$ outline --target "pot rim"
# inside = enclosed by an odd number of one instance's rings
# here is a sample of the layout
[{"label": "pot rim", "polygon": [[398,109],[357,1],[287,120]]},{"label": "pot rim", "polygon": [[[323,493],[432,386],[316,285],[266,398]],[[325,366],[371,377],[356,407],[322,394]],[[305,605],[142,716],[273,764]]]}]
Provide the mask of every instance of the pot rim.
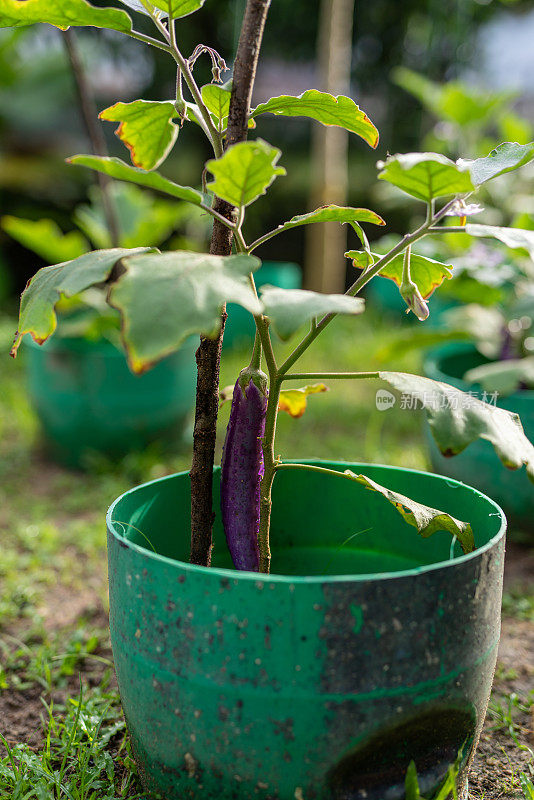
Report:
[{"label": "pot rim", "polygon": [[288,459],[287,463],[305,463],[318,464],[325,463],[341,467],[377,467],[417,475],[429,476],[437,481],[443,481],[466,489],[478,498],[482,498],[494,507],[496,515],[500,516],[501,522],[498,532],[486,543],[469,554],[464,554],[447,561],[441,561],[408,569],[391,572],[369,573],[354,573],[330,575],[288,575],[277,573],[268,574],[215,567],[206,567],[171,558],[149,550],[127,539],[117,531],[112,517],[116,506],[125,497],[143,488],[179,477],[188,475],[189,471],[183,471],[149,481],[131,488],[119,496],[109,507],[106,516],[107,531],[120,543],[146,557],[181,569],[188,572],[237,579],[247,581],[264,581],[289,585],[302,584],[350,582],[363,582],[371,580],[389,580],[397,578],[405,578],[460,565],[479,556],[496,545],[505,536],[507,524],[505,514],[498,504],[486,495],[467,484],[447,477],[424,471],[390,465],[356,462],[334,461],[326,459]]},{"label": "pot rim", "polygon": [[[424,356],[424,373],[428,374],[430,368],[439,376],[439,380],[446,382],[449,380],[454,380],[461,390],[467,392],[480,384],[467,382],[464,378],[457,378],[445,372],[442,366],[442,362],[443,358],[462,352],[477,352],[474,342],[460,341],[449,342],[430,349]],[[499,398],[499,402],[510,402],[520,403],[526,401],[534,402],[534,389],[525,389],[527,390],[517,391]],[[496,363],[496,361],[490,361],[490,363]]]}]

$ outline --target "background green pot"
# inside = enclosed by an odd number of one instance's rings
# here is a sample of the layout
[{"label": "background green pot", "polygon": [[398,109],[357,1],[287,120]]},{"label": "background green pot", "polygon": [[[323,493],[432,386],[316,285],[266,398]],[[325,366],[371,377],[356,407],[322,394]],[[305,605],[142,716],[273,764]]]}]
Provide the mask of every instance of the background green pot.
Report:
[{"label": "background green pot", "polygon": [[155,438],[176,439],[182,435],[194,404],[196,381],[195,349],[197,345],[196,339],[190,338],[180,350],[165,359],[145,374],[136,377],[128,368],[124,354],[107,340],[89,341],[82,338],[53,338],[40,347],[26,336],[25,355],[30,398],[40,420],[48,448],[53,456],[68,466],[82,466],[87,451],[97,451],[110,456],[119,456],[131,450],[142,448]]},{"label": "background green pot", "polygon": [[[525,470],[511,471],[504,467],[495,454],[491,444],[481,439],[473,443],[462,453],[451,458],[445,458],[438,450],[425,420],[425,428],[433,469],[440,474],[468,483],[494,498],[503,508],[510,522],[532,533],[534,526],[534,487],[527,477]],[[464,342],[448,344],[431,351],[424,360],[424,372],[427,377],[448,383],[466,392],[475,391],[482,398],[482,388],[477,384],[470,384],[462,379],[466,371],[489,361],[471,344]],[[527,437],[534,441],[534,391],[522,391],[498,400],[498,406],[519,414]]]},{"label": "background green pot", "polygon": [[[233,571],[218,517],[215,523],[213,569],[188,565],[190,488],[187,472],[148,483],[124,494],[108,509],[108,532],[111,636],[119,688],[136,758],[146,785],[171,800],[275,798],[285,800],[321,798],[383,800],[404,799],[404,776],[410,760],[415,759],[424,795],[438,784],[464,744],[464,766],[473,754],[486,711],[499,641],[505,518],[494,502],[468,487],[434,475],[390,467],[312,461],[340,470],[351,467],[386,485],[472,522],[478,550],[464,557],[444,532],[423,541],[380,496],[353,482],[303,471],[283,471],[275,478],[272,533],[273,571],[270,576]],[[219,470],[215,470],[214,491],[218,503]]]},{"label": "background green pot", "polygon": [[[265,261],[254,275],[257,288],[266,285],[271,285],[286,289],[299,289],[302,285],[302,275],[300,267],[292,262]],[[255,323],[249,312],[239,305],[227,304],[228,319],[225,326],[224,339],[224,347],[228,348],[245,346],[253,342],[255,333]]]}]

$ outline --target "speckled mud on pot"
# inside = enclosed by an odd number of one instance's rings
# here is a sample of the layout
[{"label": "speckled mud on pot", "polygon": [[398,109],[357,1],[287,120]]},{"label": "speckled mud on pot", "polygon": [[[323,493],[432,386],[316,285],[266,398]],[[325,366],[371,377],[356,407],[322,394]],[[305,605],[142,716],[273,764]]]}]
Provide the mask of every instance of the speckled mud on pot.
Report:
[{"label": "speckled mud on pot", "polygon": [[[462,791],[486,710],[499,640],[505,522],[502,511],[489,499],[469,487],[438,476],[399,468],[326,462],[328,468],[362,470],[374,480],[472,523],[478,550],[466,557],[444,532],[424,541],[399,518],[397,512],[359,484],[304,471],[279,473],[274,484],[272,536],[273,574],[269,576],[233,571],[218,519],[215,524],[213,569],[189,565],[189,477],[186,472],[142,485],[121,496],[108,511],[108,532],[111,636],[120,691],[134,751],[146,786],[172,800],[230,798],[366,800],[403,800],[405,772],[411,759],[416,763],[422,795],[433,791],[463,747],[464,756],[459,782]],[[217,505],[219,473],[215,472],[214,485]]]}]

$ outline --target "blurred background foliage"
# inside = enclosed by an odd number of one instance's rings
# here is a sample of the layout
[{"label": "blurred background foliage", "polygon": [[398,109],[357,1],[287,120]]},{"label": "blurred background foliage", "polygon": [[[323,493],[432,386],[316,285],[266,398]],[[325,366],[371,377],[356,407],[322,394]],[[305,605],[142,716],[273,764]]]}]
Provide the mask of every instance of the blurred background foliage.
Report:
[{"label": "blurred background foliage", "polygon": [[[532,47],[523,48],[514,30],[530,31],[527,42],[534,38],[534,13],[529,0],[376,0],[372,3],[355,3],[351,95],[368,112],[382,134],[376,154],[354,137],[349,150],[349,204],[384,209],[390,232],[403,232],[414,209],[388,194],[388,186],[376,186],[376,158],[407,149],[438,148],[455,157],[479,155],[504,138],[527,142],[531,137],[534,97],[528,76]],[[57,232],[72,232],[78,247],[103,247],[102,214],[92,174],[64,163],[65,156],[91,150],[80,116],[75,87],[61,32],[45,25],[0,32],[0,215],[34,220],[49,219]],[[164,54],[110,32],[85,29],[78,32],[78,43],[99,111],[118,100],[165,99],[174,96],[173,64]],[[273,0],[255,96],[256,103],[271,94],[298,93],[317,84],[316,47],[319,2],[306,0]],[[289,176],[275,183],[267,199],[262,199],[252,208],[247,224],[251,239],[294,214],[307,210],[310,186],[310,123],[299,119],[286,124],[268,116],[261,124],[261,136],[281,148]],[[145,194],[145,200],[134,191],[120,191],[124,206],[122,235],[129,246],[147,236],[147,217],[159,224],[156,237],[163,246],[201,247],[208,232],[202,221]],[[230,64],[245,0],[209,0],[201,11],[185,20],[179,29],[182,50],[190,53],[199,42],[215,46]],[[53,260],[46,247],[34,247],[14,232],[14,223],[6,221],[0,234],[0,295],[3,306],[12,312],[25,282],[40,267]],[[185,125],[178,144],[161,171],[183,184],[198,182],[199,165],[209,154],[197,131]],[[304,242],[302,228],[273,241],[261,254],[265,258],[302,262]],[[128,159],[128,154],[113,133],[113,125],[102,122],[110,153]],[[212,79],[208,59],[197,62],[197,79],[204,84]],[[506,60],[512,50],[519,66],[513,73],[514,86],[507,82]],[[526,201],[510,208],[510,217],[533,211]],[[150,20],[135,13],[137,27],[149,31]],[[96,5],[121,7],[119,0],[92,0]],[[449,82],[445,90],[436,85]]]}]

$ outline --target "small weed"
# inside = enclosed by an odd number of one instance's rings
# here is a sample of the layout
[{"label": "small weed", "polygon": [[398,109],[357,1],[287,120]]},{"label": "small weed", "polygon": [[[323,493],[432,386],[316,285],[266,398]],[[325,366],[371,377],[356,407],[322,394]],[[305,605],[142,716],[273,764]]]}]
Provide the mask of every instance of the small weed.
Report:
[{"label": "small weed", "polygon": [[55,710],[53,705],[44,703],[47,719],[42,749],[37,753],[24,743],[11,746],[0,733],[0,739],[8,753],[0,761],[0,796],[20,800],[112,800],[148,798],[145,792],[141,794],[127,740],[117,694],[97,688],[86,697],[80,686],[79,696],[68,700],[64,709]]},{"label": "small weed", "polygon": [[530,621],[534,621],[534,595],[525,595],[515,591],[504,593],[502,606],[504,614],[515,617],[519,619]]}]

